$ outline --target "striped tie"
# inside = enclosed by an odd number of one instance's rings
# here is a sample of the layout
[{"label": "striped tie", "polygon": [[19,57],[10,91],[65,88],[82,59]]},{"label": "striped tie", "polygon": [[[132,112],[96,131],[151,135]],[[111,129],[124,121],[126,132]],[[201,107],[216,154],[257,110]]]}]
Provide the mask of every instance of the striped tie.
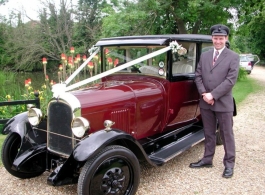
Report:
[{"label": "striped tie", "polygon": [[215,54],[213,61],[213,66],[214,64],[215,63],[217,59],[219,54],[218,49],[217,51],[216,49]]}]

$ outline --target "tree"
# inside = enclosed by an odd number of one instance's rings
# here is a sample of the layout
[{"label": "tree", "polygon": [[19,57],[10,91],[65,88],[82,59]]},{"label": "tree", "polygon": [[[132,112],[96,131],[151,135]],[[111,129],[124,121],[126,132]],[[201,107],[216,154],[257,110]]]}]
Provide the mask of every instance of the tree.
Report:
[{"label": "tree", "polygon": [[10,21],[10,26],[5,35],[5,42],[4,47],[7,57],[8,55],[10,60],[8,64],[10,68],[16,70],[26,70],[41,69],[42,65],[41,61],[42,57],[46,57],[51,60],[60,61],[60,53],[66,53],[72,45],[73,41],[73,27],[72,10],[68,6],[67,1],[61,0],[60,3],[60,9],[57,9],[54,3],[48,2],[43,2],[44,7],[40,12],[40,21],[36,21],[32,20],[26,23],[21,20],[20,14],[17,15],[16,20],[16,24],[12,24]]},{"label": "tree", "polygon": [[[237,44],[238,48],[239,46],[242,53],[251,53],[259,55],[260,58],[263,59],[265,58],[265,36],[263,32],[264,31],[265,19],[265,9],[264,4],[265,6],[265,0],[248,0],[242,5],[242,9],[239,10],[239,25],[237,39],[238,39]],[[244,43],[244,45],[241,44]]]},{"label": "tree", "polygon": [[132,1],[128,3],[128,1],[123,1],[124,7],[120,6],[120,10],[103,19],[103,36],[109,34],[113,35],[148,34],[162,34],[179,33],[183,34],[188,33],[194,33],[209,34],[209,27],[214,24],[219,23],[227,24],[227,20],[232,19],[234,17],[231,12],[231,8],[239,9],[241,4],[241,0],[218,0],[216,1],[210,0],[148,0],[142,0],[136,2]]},{"label": "tree", "polygon": [[111,9],[111,4],[109,4],[107,0],[79,0],[78,3],[77,9],[75,13],[76,17],[75,18],[77,22],[75,24],[75,30],[74,35],[75,45],[80,48],[80,52],[86,52],[88,48],[90,48],[99,38],[100,33],[102,29],[102,19],[106,14],[106,10]]},{"label": "tree", "polygon": [[9,1],[7,0],[0,0],[0,5],[3,5]]}]

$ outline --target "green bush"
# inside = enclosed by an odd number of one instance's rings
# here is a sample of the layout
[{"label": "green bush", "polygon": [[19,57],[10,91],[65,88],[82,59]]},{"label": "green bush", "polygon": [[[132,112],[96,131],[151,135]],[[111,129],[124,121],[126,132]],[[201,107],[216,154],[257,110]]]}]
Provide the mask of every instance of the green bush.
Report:
[{"label": "green bush", "polygon": [[237,81],[238,79],[238,81],[245,80],[247,77],[247,73],[245,69],[241,67],[239,68],[238,77]]}]

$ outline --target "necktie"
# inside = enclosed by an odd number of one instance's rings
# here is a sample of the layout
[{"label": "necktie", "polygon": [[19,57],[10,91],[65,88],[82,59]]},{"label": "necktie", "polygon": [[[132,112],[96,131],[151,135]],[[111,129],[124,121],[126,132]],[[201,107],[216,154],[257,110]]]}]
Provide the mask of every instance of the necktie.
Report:
[{"label": "necktie", "polygon": [[215,63],[217,59],[219,54],[218,49],[217,51],[216,49],[215,54],[213,61],[213,66],[214,64]]}]

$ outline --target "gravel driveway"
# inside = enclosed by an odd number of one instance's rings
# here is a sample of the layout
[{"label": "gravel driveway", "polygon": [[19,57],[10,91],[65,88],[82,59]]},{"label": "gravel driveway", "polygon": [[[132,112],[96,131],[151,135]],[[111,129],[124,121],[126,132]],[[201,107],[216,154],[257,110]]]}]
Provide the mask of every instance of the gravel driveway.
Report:
[{"label": "gravel driveway", "polygon": [[[237,155],[234,176],[230,179],[226,179],[221,176],[224,168],[222,162],[224,152],[222,146],[218,146],[216,150],[216,154],[213,162],[214,168],[190,169],[188,166],[190,162],[194,162],[202,157],[204,147],[202,143],[194,147],[170,161],[162,167],[155,168],[146,164],[142,165],[140,186],[136,195],[211,195],[215,194],[220,195],[265,195],[265,130],[263,129],[265,126],[265,68],[256,66],[249,77],[256,79],[263,86],[263,90],[255,94],[249,95],[238,107],[238,114],[234,119],[234,127],[236,142],[236,147]],[[64,195],[77,194],[77,185],[73,185],[58,187],[53,187],[46,184],[46,180],[49,174],[45,172],[42,176],[32,179],[21,180],[12,176],[1,166],[0,171],[1,180],[0,183],[0,194],[3,195],[57,195]]]}]

